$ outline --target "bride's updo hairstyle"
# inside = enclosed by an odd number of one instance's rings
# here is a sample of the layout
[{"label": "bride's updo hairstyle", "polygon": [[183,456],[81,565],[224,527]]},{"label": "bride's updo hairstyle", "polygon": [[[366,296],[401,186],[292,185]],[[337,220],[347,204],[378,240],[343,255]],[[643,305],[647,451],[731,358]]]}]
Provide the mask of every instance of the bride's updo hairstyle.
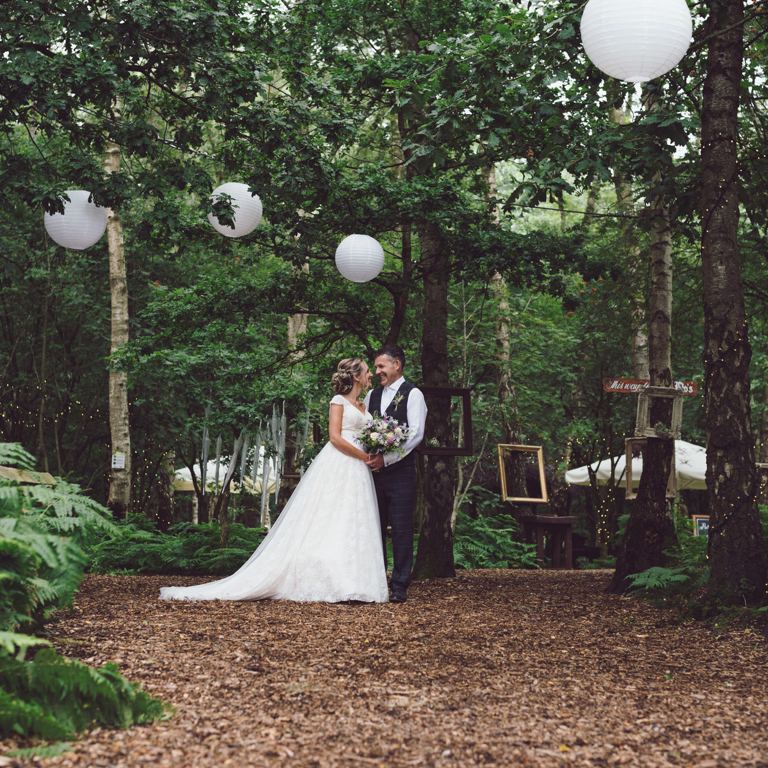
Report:
[{"label": "bride's updo hairstyle", "polygon": [[337,369],[332,376],[332,386],[335,393],[343,395],[349,393],[353,387],[355,378],[361,374],[363,369],[363,360],[359,358],[347,358],[342,360],[337,364]]}]

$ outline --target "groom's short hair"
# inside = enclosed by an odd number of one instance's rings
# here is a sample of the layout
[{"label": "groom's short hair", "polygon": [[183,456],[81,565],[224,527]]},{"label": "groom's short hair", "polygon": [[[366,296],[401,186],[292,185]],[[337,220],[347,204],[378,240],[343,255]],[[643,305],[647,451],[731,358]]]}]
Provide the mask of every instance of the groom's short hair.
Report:
[{"label": "groom's short hair", "polygon": [[401,369],[404,370],[406,361],[405,353],[403,349],[396,345],[385,345],[376,351],[375,357],[382,355],[386,355],[395,360],[399,360],[401,364]]}]

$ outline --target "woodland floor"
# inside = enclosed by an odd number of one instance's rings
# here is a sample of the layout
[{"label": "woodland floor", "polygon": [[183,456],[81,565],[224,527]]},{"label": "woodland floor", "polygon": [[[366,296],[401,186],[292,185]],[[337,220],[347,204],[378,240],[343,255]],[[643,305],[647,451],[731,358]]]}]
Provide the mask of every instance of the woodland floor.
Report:
[{"label": "woodland floor", "polygon": [[[94,576],[86,578],[73,609],[49,626],[49,635],[62,652],[94,664],[115,660],[127,676],[175,707],[176,715],[166,721],[125,731],[95,730],[74,743],[73,752],[37,764],[64,766],[348,766],[663,766],[768,766],[768,644],[760,632],[738,628],[719,634],[701,623],[675,623],[670,615],[642,601],[605,595],[608,572],[480,571],[461,574],[457,579],[414,584],[405,605],[159,602],[156,594],[161,585],[194,583],[190,578]],[[0,742],[0,755],[12,745]]]}]

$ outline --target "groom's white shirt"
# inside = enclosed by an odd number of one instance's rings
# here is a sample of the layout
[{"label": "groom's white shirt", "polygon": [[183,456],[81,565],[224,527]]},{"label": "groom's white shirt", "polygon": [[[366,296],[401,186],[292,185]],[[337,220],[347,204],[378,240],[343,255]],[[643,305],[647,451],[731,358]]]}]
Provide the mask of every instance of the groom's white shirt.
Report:
[{"label": "groom's white shirt", "polygon": [[[392,451],[383,455],[384,466],[389,466],[405,457],[417,446],[423,441],[425,432],[425,425],[427,414],[427,407],[423,394],[419,389],[414,387],[409,394],[407,405],[407,413],[408,423],[411,433],[409,437],[403,446],[402,453]],[[401,376],[398,380],[383,388],[381,404],[382,414],[389,407],[405,379]],[[365,406],[367,410],[370,403],[371,391],[365,396]]]}]

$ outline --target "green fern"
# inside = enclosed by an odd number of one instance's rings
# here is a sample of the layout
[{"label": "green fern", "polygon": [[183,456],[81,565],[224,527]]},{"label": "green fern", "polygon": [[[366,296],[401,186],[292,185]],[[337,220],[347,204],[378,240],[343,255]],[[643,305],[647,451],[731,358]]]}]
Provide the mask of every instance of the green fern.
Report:
[{"label": "green fern", "polygon": [[66,738],[68,734],[66,727],[59,723],[55,715],[50,713],[40,704],[36,702],[28,702],[11,694],[0,687],[0,735],[7,736],[37,736],[47,739],[59,739]]},{"label": "green fern", "polygon": [[454,560],[456,567],[464,569],[489,568],[537,568],[535,546],[517,540],[518,527],[515,519],[509,515],[497,515],[473,518],[460,514],[457,519],[454,534]]},{"label": "green fern", "polygon": [[648,592],[668,589],[672,584],[680,584],[689,581],[690,576],[686,571],[686,567],[669,568],[657,566],[635,574],[632,574],[628,577],[631,582],[631,588],[641,590]]},{"label": "green fern", "polygon": [[51,645],[48,641],[44,639],[22,634],[4,631],[0,631],[0,652],[4,652],[10,655],[14,655],[19,659],[23,659],[30,648]]},{"label": "green fern", "polygon": [[55,742],[55,743],[20,749],[12,750],[6,753],[8,757],[12,757],[19,758],[23,760],[30,760],[36,758],[51,758],[59,756],[71,750],[72,746],[69,742]]},{"label": "green fern", "polygon": [[212,574],[230,573],[244,563],[262,541],[265,534],[264,529],[254,529],[238,524],[232,524],[230,530],[229,547],[220,548],[220,528],[214,523],[195,525],[183,523],[172,526],[168,533],[146,530],[131,523],[118,525],[115,533],[88,547],[89,567],[93,572],[169,573]]},{"label": "green fern", "polygon": [[0,443],[0,466],[8,466],[26,470],[34,470],[35,464],[35,458],[29,453],[18,443]]},{"label": "green fern", "polygon": [[[95,725],[123,727],[156,719],[168,713],[165,705],[122,678],[114,664],[98,670],[60,656],[47,646],[49,642],[19,631],[39,627],[56,609],[69,604],[81,580],[87,560],[80,544],[96,531],[107,535],[117,529],[109,519],[107,510],[83,495],[77,487],[59,480],[55,486],[32,485],[20,486],[11,481],[0,481],[0,736],[39,737],[58,740],[70,738],[83,729]],[[0,443],[0,463],[30,470],[35,466],[32,457],[19,446]],[[29,756],[55,755],[57,748],[55,744],[48,753],[35,747]]]},{"label": "green fern", "polygon": [[94,669],[80,662],[61,657],[51,649],[41,649],[30,662],[0,654],[0,733],[56,739],[70,738],[86,728],[96,725],[122,727],[148,722],[166,716],[169,711],[166,706],[123,678],[114,664],[108,664],[100,669]]}]

